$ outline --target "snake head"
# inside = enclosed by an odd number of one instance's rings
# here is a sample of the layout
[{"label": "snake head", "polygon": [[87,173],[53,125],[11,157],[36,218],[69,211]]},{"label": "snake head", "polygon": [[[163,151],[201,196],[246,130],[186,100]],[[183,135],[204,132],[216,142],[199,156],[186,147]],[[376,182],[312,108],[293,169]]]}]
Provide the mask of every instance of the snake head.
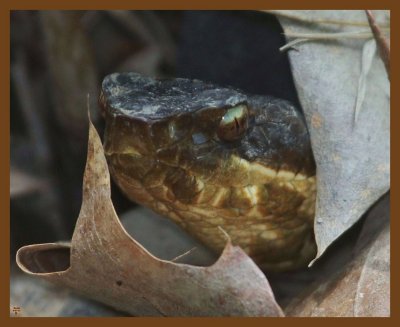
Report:
[{"label": "snake head", "polygon": [[225,185],[252,184],[248,166],[254,164],[254,168],[265,168],[264,172],[270,171],[270,176],[280,172],[313,176],[315,169],[307,128],[299,111],[287,101],[267,96],[250,96],[232,88],[224,88],[197,80],[179,79],[153,79],[134,73],[115,73],[106,77],[103,82],[100,100],[107,123],[105,142],[106,154],[128,154],[152,161],[189,170],[195,175],[201,175],[205,179],[219,181]]},{"label": "snake head", "polygon": [[149,207],[161,214],[169,217],[213,249],[221,250],[226,242],[217,227],[221,225],[229,234],[233,242],[239,244],[258,262],[267,262],[274,267],[289,267],[306,261],[314,255],[313,242],[306,252],[303,240],[310,239],[315,199],[315,168],[307,128],[299,111],[287,101],[267,96],[251,96],[233,88],[222,87],[196,80],[180,79],[153,79],[133,73],[116,73],[108,76],[103,80],[100,102],[106,122],[104,146],[110,169],[115,181],[130,199]]}]

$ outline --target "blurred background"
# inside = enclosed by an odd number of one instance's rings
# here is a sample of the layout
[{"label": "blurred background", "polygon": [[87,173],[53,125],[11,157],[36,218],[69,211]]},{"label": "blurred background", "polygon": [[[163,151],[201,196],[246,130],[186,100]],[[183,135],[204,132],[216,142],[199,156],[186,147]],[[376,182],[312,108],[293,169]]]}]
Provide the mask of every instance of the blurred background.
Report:
[{"label": "blurred background", "polygon": [[[88,126],[87,109],[87,95],[89,95],[91,117],[101,136],[104,125],[98,109],[97,99],[102,79],[109,73],[124,71],[135,71],[149,76],[194,78],[235,87],[254,94],[268,94],[289,100],[299,106],[286,53],[280,53],[278,48],[286,43],[280,25],[274,16],[266,13],[247,11],[16,11],[11,13],[11,106],[10,110],[11,140],[10,167],[11,243],[11,302],[24,306],[25,314],[34,316],[39,306],[32,299],[42,299],[44,294],[60,297],[69,304],[52,308],[44,303],[39,315],[110,315],[117,314],[104,308],[94,309],[96,304],[86,305],[85,311],[77,299],[60,290],[55,293],[45,285],[33,283],[15,267],[15,252],[22,245],[70,240],[80,210],[82,179],[86,158]],[[168,260],[190,249],[194,244],[199,248],[191,259],[191,263],[213,261],[215,256],[186,236],[175,226],[128,201],[113,184],[112,195],[117,212],[128,231],[155,254]],[[132,220],[131,213],[141,209],[139,217]],[[30,292],[31,298],[27,301],[26,292]],[[154,243],[146,244],[150,237]]]},{"label": "blurred background", "polygon": [[[12,256],[21,245],[70,239],[80,209],[82,178],[86,157],[88,125],[87,112],[87,97],[89,93],[91,117],[102,136],[103,122],[98,109],[97,99],[102,79],[109,73],[121,71],[134,71],[150,76],[196,78],[224,85],[230,85],[255,94],[270,94],[297,102],[286,54],[279,53],[278,48],[284,44],[281,27],[274,16],[258,12],[162,11],[13,11],[11,15],[11,213]],[[121,213],[135,205],[127,201],[114,187],[113,194],[117,212]]]}]

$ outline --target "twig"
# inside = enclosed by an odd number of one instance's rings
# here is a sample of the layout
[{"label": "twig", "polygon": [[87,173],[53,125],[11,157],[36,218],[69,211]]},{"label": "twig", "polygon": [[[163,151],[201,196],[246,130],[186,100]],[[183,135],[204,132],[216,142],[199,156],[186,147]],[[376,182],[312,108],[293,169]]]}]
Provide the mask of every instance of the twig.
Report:
[{"label": "twig", "polygon": [[390,81],[390,46],[385,38],[382,33],[381,30],[377,24],[375,19],[372,14],[373,13],[369,10],[365,10],[371,30],[376,41],[378,46],[378,50],[381,58],[385,66],[386,71],[387,71],[388,78]]},{"label": "twig", "polygon": [[294,38],[300,38],[289,42],[278,50],[282,51],[281,52],[285,51],[290,48],[297,44],[302,43],[313,40],[329,40],[346,39],[350,38],[357,39],[361,39],[370,38],[374,35],[369,31],[362,30],[362,31],[345,32],[335,33],[297,33],[287,32],[283,34],[287,37]]},{"label": "twig", "polygon": [[311,39],[305,38],[301,38],[293,41],[289,42],[285,45],[279,48],[280,52],[283,52],[291,48],[295,45],[309,41]]},{"label": "twig", "polygon": [[326,39],[359,38],[370,38],[374,35],[368,30],[362,30],[358,31],[347,32],[331,33],[305,33],[287,32],[283,33],[286,37],[297,38],[318,39]]},{"label": "twig", "polygon": [[[339,25],[356,26],[367,26],[369,25],[365,22],[361,21],[351,21],[339,20],[311,18],[308,17],[300,14],[295,14],[290,12],[278,10],[262,10],[265,12],[283,17],[295,20],[306,23],[323,24]],[[378,25],[381,27],[387,27],[387,25]]]},{"label": "twig", "polygon": [[198,248],[194,247],[184,253],[175,257],[176,258],[171,259],[170,261],[174,262],[183,257],[188,255],[193,252],[193,251],[197,249]]}]

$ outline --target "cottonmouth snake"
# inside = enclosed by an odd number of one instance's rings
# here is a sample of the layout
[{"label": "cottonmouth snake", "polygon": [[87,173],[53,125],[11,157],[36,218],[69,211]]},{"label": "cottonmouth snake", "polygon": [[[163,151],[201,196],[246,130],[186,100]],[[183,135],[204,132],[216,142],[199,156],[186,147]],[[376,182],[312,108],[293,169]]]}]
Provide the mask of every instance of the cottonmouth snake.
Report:
[{"label": "cottonmouth snake", "polygon": [[104,79],[99,102],[106,121],[104,148],[114,180],[129,198],[171,219],[212,249],[219,251],[225,246],[226,239],[219,226],[230,236],[233,244],[239,245],[259,264],[268,269],[275,270],[292,269],[308,263],[315,254],[313,227],[315,199],[315,167],[307,128],[299,111],[287,101],[267,96],[251,96],[234,89],[205,83],[197,80],[177,79],[158,80],[131,73],[114,73]]}]

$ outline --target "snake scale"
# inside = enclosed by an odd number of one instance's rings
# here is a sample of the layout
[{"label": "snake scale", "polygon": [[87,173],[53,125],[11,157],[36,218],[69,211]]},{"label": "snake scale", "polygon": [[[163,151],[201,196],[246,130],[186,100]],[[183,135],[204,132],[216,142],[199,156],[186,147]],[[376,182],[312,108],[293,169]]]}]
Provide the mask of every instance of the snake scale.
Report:
[{"label": "snake scale", "polygon": [[315,200],[315,167],[307,128],[299,111],[287,101],[269,96],[248,95],[236,89],[218,86],[197,80],[179,79],[154,79],[134,73],[115,73],[105,77],[99,101],[106,124],[104,146],[111,173],[117,184],[130,199],[168,217],[213,250],[221,251],[226,243],[226,236],[221,232],[221,228],[228,234],[233,244],[241,246],[257,264],[268,270],[287,270],[303,266],[311,260],[315,254],[313,227]]}]

